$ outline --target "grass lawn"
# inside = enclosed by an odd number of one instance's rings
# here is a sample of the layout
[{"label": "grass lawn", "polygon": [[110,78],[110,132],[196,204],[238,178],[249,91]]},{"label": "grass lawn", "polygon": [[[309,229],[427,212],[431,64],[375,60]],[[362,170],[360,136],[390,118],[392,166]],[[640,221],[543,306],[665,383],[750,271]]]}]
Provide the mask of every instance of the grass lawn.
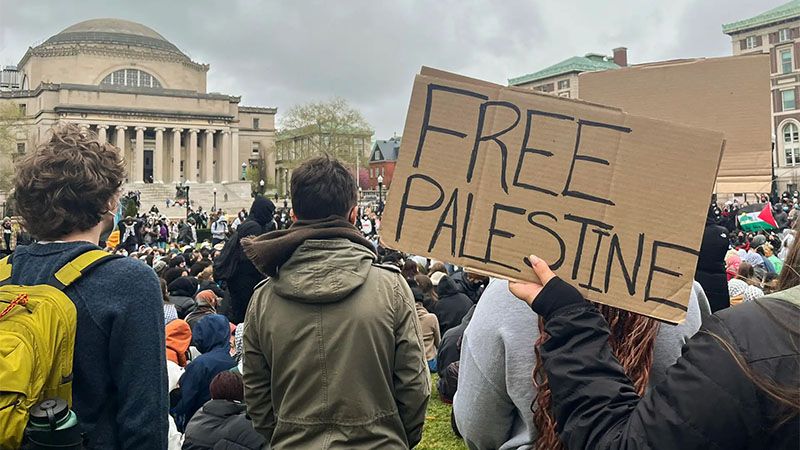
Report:
[{"label": "grass lawn", "polygon": [[467,449],[463,442],[454,434],[451,428],[450,413],[451,415],[451,406],[441,402],[436,386],[438,379],[438,375],[433,375],[432,380],[432,394],[429,402],[425,421],[422,442],[415,448],[422,450],[456,450]]}]

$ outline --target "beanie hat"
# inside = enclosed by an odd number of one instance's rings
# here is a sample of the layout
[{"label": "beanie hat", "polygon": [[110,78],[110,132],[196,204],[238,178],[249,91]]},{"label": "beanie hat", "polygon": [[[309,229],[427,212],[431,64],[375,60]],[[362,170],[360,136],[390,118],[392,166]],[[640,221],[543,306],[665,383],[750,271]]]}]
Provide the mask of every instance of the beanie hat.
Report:
[{"label": "beanie hat", "polygon": [[166,268],[167,264],[164,260],[160,260],[153,263],[153,269],[157,274],[161,274],[164,269]]},{"label": "beanie hat", "polygon": [[757,235],[752,239],[751,246],[755,248],[760,246],[766,243],[766,237],[762,235]]},{"label": "beanie hat", "polygon": [[211,382],[209,388],[211,399],[220,400],[226,400],[243,402],[244,398],[244,391],[242,378],[239,374],[228,371],[223,371],[216,375]]},{"label": "beanie hat", "polygon": [[442,272],[436,272],[430,277],[431,281],[434,286],[438,286],[438,285],[442,278],[446,276],[446,274]]}]

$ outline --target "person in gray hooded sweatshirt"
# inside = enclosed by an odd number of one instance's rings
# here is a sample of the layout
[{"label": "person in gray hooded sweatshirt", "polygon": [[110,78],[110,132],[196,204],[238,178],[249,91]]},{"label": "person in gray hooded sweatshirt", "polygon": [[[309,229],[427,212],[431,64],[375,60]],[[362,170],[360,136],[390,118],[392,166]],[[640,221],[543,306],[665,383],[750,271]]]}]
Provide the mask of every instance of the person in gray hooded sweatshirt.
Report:
[{"label": "person in gray hooded sweatshirt", "polygon": [[[459,377],[453,407],[457,427],[469,449],[533,449],[537,438],[531,406],[537,394],[531,379],[535,364],[535,343],[539,336],[538,318],[528,305],[518,300],[508,289],[508,282],[494,278],[485,290],[465,331],[462,342]],[[683,344],[700,329],[702,310],[708,309],[708,301],[699,284],[694,282],[686,320],[677,327],[661,323],[654,345],[649,385],[653,386],[663,379],[667,368],[677,361]]]}]

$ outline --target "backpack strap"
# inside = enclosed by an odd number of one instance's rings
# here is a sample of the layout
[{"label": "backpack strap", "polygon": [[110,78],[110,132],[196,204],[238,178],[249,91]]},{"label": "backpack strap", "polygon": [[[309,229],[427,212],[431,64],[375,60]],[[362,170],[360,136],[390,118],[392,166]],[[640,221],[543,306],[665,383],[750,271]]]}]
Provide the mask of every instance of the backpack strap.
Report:
[{"label": "backpack strap", "polygon": [[90,250],[80,255],[66,264],[54,274],[49,283],[53,286],[59,289],[63,289],[78,280],[81,276],[85,275],[97,266],[105,262],[113,259],[122,258],[122,256],[109,253],[102,250]]},{"label": "backpack strap", "polygon": [[10,255],[0,260],[0,285],[2,285],[6,280],[10,279],[11,275],[11,255]]}]

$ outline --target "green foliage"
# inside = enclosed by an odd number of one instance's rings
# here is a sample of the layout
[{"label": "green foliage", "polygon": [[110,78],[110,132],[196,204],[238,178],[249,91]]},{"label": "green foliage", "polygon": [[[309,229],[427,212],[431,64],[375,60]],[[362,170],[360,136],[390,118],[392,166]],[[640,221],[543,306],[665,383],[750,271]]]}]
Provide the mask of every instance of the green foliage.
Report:
[{"label": "green foliage", "polygon": [[245,172],[245,176],[246,180],[250,182],[251,186],[251,192],[260,192],[260,182],[263,178],[264,182],[265,180],[264,191],[267,192],[275,189],[275,182],[270,182],[268,178],[265,173],[260,173],[260,172],[258,167],[247,167]]},{"label": "green foliage", "polygon": [[441,402],[436,387],[438,380],[438,376],[434,374],[432,378],[432,394],[428,406],[424,427],[422,440],[419,445],[415,448],[419,450],[465,450],[467,446],[453,432],[451,426],[451,413],[452,407]]},{"label": "green foliage", "polygon": [[281,126],[277,136],[279,140],[301,136],[310,136],[303,154],[297,155],[294,160],[285,164],[295,167],[310,157],[322,154],[329,154],[353,166],[357,160],[360,166],[366,167],[368,158],[364,153],[357,156],[354,147],[354,139],[362,139],[368,151],[373,131],[371,125],[367,122],[362,113],[353,107],[344,98],[336,97],[328,101],[310,102],[306,104],[293,106],[281,119]]}]

